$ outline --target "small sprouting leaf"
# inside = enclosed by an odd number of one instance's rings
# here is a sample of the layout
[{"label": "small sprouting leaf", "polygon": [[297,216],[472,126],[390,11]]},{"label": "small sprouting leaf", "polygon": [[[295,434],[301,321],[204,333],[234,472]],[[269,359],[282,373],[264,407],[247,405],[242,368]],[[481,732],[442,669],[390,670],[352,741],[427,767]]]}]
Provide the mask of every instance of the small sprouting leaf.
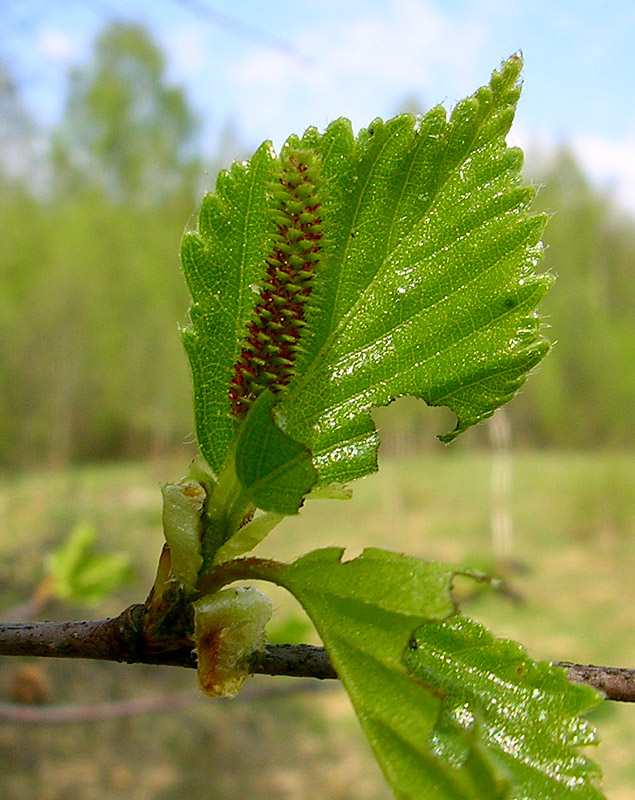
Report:
[{"label": "small sprouting leaf", "polygon": [[502,800],[505,796],[506,779],[504,774],[471,734],[460,732],[470,754],[460,770],[438,757],[428,745],[441,711],[441,697],[412,676],[404,665],[403,655],[413,632],[425,620],[442,620],[456,611],[449,590],[454,571],[448,566],[376,549],[367,549],[356,559],[342,563],[343,549],[330,548],[309,553],[284,569],[276,582],[286,587],[301,603],[313,621],[350,696],[364,730],[397,797],[404,800],[419,800],[424,796],[439,800]]},{"label": "small sprouting leaf", "polygon": [[95,548],[97,533],[94,527],[87,523],[80,523],[56,550],[49,554],[47,561],[47,573],[52,580],[54,594],[61,599],[88,605],[95,605],[100,603],[132,577],[132,569],[129,556],[124,553],[98,554]]},{"label": "small sprouting leaf", "polygon": [[444,621],[429,621],[416,631],[404,656],[404,664],[416,679],[443,698],[440,717],[428,740],[429,748],[443,759],[459,768],[469,752],[463,733],[471,728],[477,728],[485,744],[507,770],[512,783],[511,800],[554,798],[561,800],[600,800],[603,796],[596,786],[601,772],[578,748],[596,742],[595,732],[588,722],[577,716],[602,700],[599,694],[590,687],[568,682],[564,670],[531,661],[519,645],[510,641],[497,639],[482,626],[471,620],[456,616]]},{"label": "small sprouting leaf", "polygon": [[259,514],[243,525],[223,544],[216,551],[213,558],[213,566],[234,559],[255,548],[283,519],[284,515],[269,512]]},{"label": "small sprouting leaf", "polygon": [[286,515],[296,514],[304,497],[311,489],[317,478],[317,474],[312,462],[311,454],[307,448],[294,440],[278,427],[272,416],[272,409],[276,399],[270,390],[264,390],[253,404],[241,428],[236,447],[235,460],[236,473],[250,502],[263,510]]}]

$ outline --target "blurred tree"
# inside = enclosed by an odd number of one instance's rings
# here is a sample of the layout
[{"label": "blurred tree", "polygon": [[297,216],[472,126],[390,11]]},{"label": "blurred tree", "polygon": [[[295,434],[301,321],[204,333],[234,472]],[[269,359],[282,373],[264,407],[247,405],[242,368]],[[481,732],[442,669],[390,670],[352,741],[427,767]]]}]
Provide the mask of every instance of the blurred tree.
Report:
[{"label": "blurred tree", "polygon": [[[21,101],[17,84],[6,63],[0,58],[0,362],[0,461],[12,440],[14,432],[13,418],[16,380],[23,354],[17,352],[13,345],[20,322],[19,307],[28,295],[29,271],[24,269],[24,259],[37,261],[41,251],[41,241],[38,235],[38,205],[31,190],[32,161],[35,130],[34,123]],[[27,218],[34,227],[24,223]]]},{"label": "blurred tree", "polygon": [[21,101],[16,83],[6,64],[0,58],[0,190],[5,191],[9,188],[20,191],[20,185],[14,182],[32,177],[32,170],[36,129],[33,120]]},{"label": "blurred tree", "polygon": [[98,38],[91,66],[73,73],[65,117],[53,138],[53,181],[49,192],[37,201],[15,182],[0,209],[0,224],[2,231],[0,282],[0,434],[0,462],[26,465],[121,457],[143,457],[182,441],[191,429],[190,387],[177,327],[185,318],[188,297],[179,271],[178,250],[183,226],[197,204],[195,185],[202,171],[195,152],[197,123],[182,91],[165,85],[163,55],[142,27],[114,24]]},{"label": "blurred tree", "polygon": [[97,39],[93,61],[85,67],[75,69],[71,74],[69,92],[64,121],[56,138],[54,150],[58,185],[86,181],[116,201],[144,205],[159,205],[167,195],[172,195],[185,185],[190,187],[200,167],[196,155],[198,122],[181,88],[170,86],[166,82],[164,57],[145,29],[137,24],[113,23]]},{"label": "blurred tree", "polygon": [[53,139],[54,184],[50,214],[52,225],[47,271],[36,290],[34,304],[45,313],[33,314],[31,352],[35,355],[41,386],[38,396],[39,415],[34,414],[28,450],[43,449],[47,460],[61,465],[69,460],[144,456],[182,440],[191,427],[187,372],[176,325],[184,318],[188,302],[178,266],[178,245],[184,222],[195,207],[195,185],[202,170],[196,151],[198,122],[182,89],[166,84],[164,55],[141,25],[112,23],[98,37],[90,64],[71,72],[65,116]]},{"label": "blurred tree", "polygon": [[552,329],[546,332],[555,345],[551,354],[542,364],[538,376],[528,382],[521,396],[509,409],[517,436],[527,442],[570,447],[621,447],[635,444],[631,410],[635,405],[635,382],[631,371],[635,356],[635,327],[632,322],[635,303],[635,285],[632,278],[635,261],[635,220],[614,207],[610,198],[593,187],[570,151],[564,147],[551,162],[534,167],[532,174],[541,186],[535,206],[551,215],[546,231],[544,267],[559,277],[541,307]]}]

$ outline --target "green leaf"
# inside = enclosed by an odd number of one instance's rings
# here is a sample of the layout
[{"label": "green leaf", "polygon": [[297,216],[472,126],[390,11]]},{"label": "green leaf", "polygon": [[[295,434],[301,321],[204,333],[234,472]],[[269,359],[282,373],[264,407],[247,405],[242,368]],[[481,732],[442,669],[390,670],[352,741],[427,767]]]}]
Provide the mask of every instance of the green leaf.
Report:
[{"label": "green leaf", "polygon": [[56,550],[49,554],[47,561],[47,572],[53,581],[54,593],[58,598],[87,605],[95,605],[102,602],[132,576],[132,572],[129,555],[123,553],[99,554],[95,552],[97,533],[93,526],[87,523],[80,523]]},{"label": "green leaf", "polygon": [[[458,415],[456,428],[442,437],[447,442],[509,400],[547,350],[534,309],[552,280],[535,272],[545,218],[528,213],[534,190],[522,185],[522,152],[504,144],[519,96],[520,57],[511,57],[492,77],[490,84],[456,105],[449,119],[440,105],[421,118],[405,113],[386,122],[377,120],[355,137],[347,120],[339,119],[321,133],[312,128],[285,143],[285,152],[312,152],[320,163],[319,209],[321,248],[302,313],[302,330],[273,413],[279,428],[311,451],[319,476],[316,487],[350,482],[376,469],[378,437],[371,418],[372,407],[388,404],[400,395],[413,395],[432,405],[446,405]],[[277,162],[267,143],[249,161],[220,176],[215,193],[204,200],[197,232],[185,235],[182,251],[183,268],[194,299],[191,328],[183,334],[193,373],[198,441],[203,454],[217,476],[227,455],[235,426],[229,400],[230,385],[257,297],[250,287],[264,283],[269,245],[280,217],[268,195]]]},{"label": "green leaf", "polygon": [[276,580],[294,594],[312,619],[351,698],[363,728],[397,797],[412,800],[429,797],[439,800],[478,799],[496,800],[505,797],[506,778],[484,749],[468,734],[462,736],[469,754],[459,771],[433,752],[428,743],[441,712],[441,698],[413,677],[404,665],[403,654],[414,630],[425,620],[445,618],[456,610],[449,589],[454,572],[450,567],[376,549],[367,549],[356,559],[342,563],[342,549],[329,548],[308,554],[287,567]]},{"label": "green leaf", "polygon": [[350,696],[364,730],[397,797],[411,800],[432,796],[436,800],[455,798],[530,800],[602,800],[596,785],[600,770],[579,752],[580,747],[595,742],[594,730],[578,716],[601,699],[592,688],[567,682],[564,671],[531,661],[516,643],[496,639],[479,624],[456,615],[449,587],[456,572],[451,567],[371,548],[352,561],[341,562],[343,550],[331,548],[308,554],[281,571],[274,579],[294,594],[311,617]]},{"label": "green leaf", "polygon": [[269,143],[264,143],[247,163],[233,165],[231,170],[220,172],[214,193],[206,196],[200,211],[197,231],[186,233],[182,241],[181,256],[183,271],[194,302],[190,312],[191,327],[183,331],[183,340],[190,362],[193,378],[197,438],[201,452],[217,477],[223,467],[234,433],[234,421],[231,415],[229,391],[233,368],[238,358],[247,323],[257,296],[254,290],[261,280],[268,239],[269,213],[265,189],[270,179],[275,159]]},{"label": "green leaf", "polygon": [[509,800],[557,798],[561,800],[598,800],[603,797],[596,785],[600,776],[599,768],[579,752],[579,748],[596,742],[594,729],[578,715],[602,700],[600,695],[590,687],[568,682],[564,670],[530,660],[520,646],[513,642],[494,638],[484,627],[468,619],[456,616],[446,621],[428,622],[417,631],[404,655],[404,664],[414,677],[443,698],[441,715],[427,742],[431,750],[459,768],[469,752],[462,731],[477,727],[487,747],[506,768],[514,786]]},{"label": "green leaf", "polygon": [[404,114],[385,123],[378,119],[355,139],[347,120],[337,120],[322,134],[311,128],[295,146],[312,147],[321,154],[328,194],[324,202],[325,260],[306,313],[305,353],[296,364],[297,378],[280,400],[278,413],[286,431],[311,449],[322,483],[350,481],[376,469],[377,435],[369,412],[374,406],[387,404],[400,395],[414,395],[433,405],[447,405],[459,417],[455,430],[442,438],[449,440],[509,400],[547,350],[534,309],[551,282],[549,277],[532,274],[540,256],[539,242],[545,219],[527,214],[534,192],[521,184],[522,152],[506,148],[504,140],[512,121],[519,94],[520,58],[513,57],[494,73],[490,84],[457,105],[448,121],[444,109],[437,106],[421,119]]},{"label": "green leaf", "polygon": [[240,429],[235,455],[236,473],[246,495],[253,504],[265,511],[288,515],[297,513],[304,497],[311,489],[317,478],[317,474],[312,462],[311,454],[308,449],[291,438],[278,427],[272,416],[272,410],[277,398],[266,389],[254,403]]},{"label": "green leaf", "polygon": [[[290,437],[281,429],[273,418],[272,410],[277,398],[268,390],[264,390],[251,405],[246,417],[235,425],[235,436],[230,445],[223,468],[220,472],[206,503],[204,533],[201,543],[202,571],[207,571],[211,566],[245,552],[264,538],[281,520],[283,515],[295,515],[318,477],[307,448]],[[269,513],[253,517],[256,508]]]}]

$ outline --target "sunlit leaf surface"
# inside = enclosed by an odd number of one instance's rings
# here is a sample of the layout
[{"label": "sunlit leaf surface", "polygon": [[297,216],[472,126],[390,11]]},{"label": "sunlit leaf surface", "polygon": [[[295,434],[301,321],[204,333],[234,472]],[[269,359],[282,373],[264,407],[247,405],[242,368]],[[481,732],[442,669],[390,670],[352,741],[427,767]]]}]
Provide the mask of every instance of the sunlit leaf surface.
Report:
[{"label": "sunlit leaf surface", "polygon": [[353,561],[341,562],[343,550],[331,548],[308,554],[287,567],[279,581],[296,596],[313,621],[352,700],[361,723],[397,797],[412,800],[429,797],[439,800],[454,798],[529,800],[601,800],[598,768],[579,751],[581,747],[595,742],[595,730],[578,715],[601,700],[592,688],[568,682],[562,670],[531,661],[517,643],[495,639],[483,626],[456,614],[449,589],[454,572],[450,567],[370,548]]},{"label": "sunlit leaf surface", "polygon": [[519,645],[511,641],[497,639],[482,626],[466,618],[455,616],[446,621],[425,623],[414,635],[404,657],[404,663],[415,677],[443,697],[441,717],[427,741],[431,750],[459,768],[470,752],[463,733],[476,726],[487,745],[512,776],[512,790],[510,798],[540,800],[598,800],[603,797],[596,785],[600,775],[598,768],[580,752],[579,747],[597,742],[592,726],[578,715],[601,700],[598,693],[590,687],[568,682],[564,670],[531,661]]},{"label": "sunlit leaf surface", "polygon": [[467,754],[459,770],[446,759],[439,758],[429,744],[441,712],[441,698],[408,672],[403,662],[403,654],[414,630],[425,620],[445,618],[455,610],[449,590],[453,572],[449,566],[375,549],[368,549],[356,559],[341,563],[342,549],[330,548],[308,554],[289,566],[279,581],[295,595],[312,619],[351,698],[360,721],[380,763],[397,797],[415,800],[427,797],[443,800],[476,799],[499,800],[505,797],[506,778],[469,732],[458,731]]},{"label": "sunlit leaf surface", "polygon": [[[347,120],[337,120],[322,133],[310,128],[301,139],[291,137],[287,146],[312,150],[320,159],[323,178],[319,210],[324,238],[291,382],[280,394],[274,414],[280,427],[310,450],[322,484],[348,482],[375,469],[378,440],[369,411],[402,395],[414,395],[433,405],[446,405],[458,415],[457,427],[444,438],[450,439],[509,400],[547,350],[534,309],[551,281],[547,276],[535,274],[544,219],[527,213],[534,191],[521,183],[522,152],[506,147],[505,140],[519,96],[520,58],[513,57],[494,73],[490,84],[456,105],[449,119],[441,106],[420,117],[404,114],[385,122],[377,120],[355,137]],[[201,452],[218,474],[235,430],[228,396],[232,374],[256,298],[253,288],[262,284],[270,232],[267,190],[277,160],[265,143],[249,161],[220,176],[215,193],[205,198],[197,232],[185,235],[182,251],[183,268],[194,300],[190,327],[184,336],[194,378],[197,433]]]},{"label": "sunlit leaf surface", "polygon": [[306,352],[297,365],[297,380],[279,402],[279,415],[289,433],[310,447],[322,482],[353,480],[376,467],[377,439],[369,409],[405,394],[451,408],[458,416],[457,426],[447,439],[487,416],[511,398],[529,371],[547,351],[533,310],[551,281],[548,277],[534,275],[544,218],[527,214],[534,190],[521,185],[522,152],[506,148],[505,141],[519,95],[520,59],[513,58],[492,76],[491,84],[455,106],[449,121],[443,108],[434,108],[421,119],[404,114],[385,123],[378,119],[355,139],[347,120],[336,121],[321,135],[309,129],[300,143],[321,152],[328,191],[324,206],[325,256],[312,307],[307,312]]}]

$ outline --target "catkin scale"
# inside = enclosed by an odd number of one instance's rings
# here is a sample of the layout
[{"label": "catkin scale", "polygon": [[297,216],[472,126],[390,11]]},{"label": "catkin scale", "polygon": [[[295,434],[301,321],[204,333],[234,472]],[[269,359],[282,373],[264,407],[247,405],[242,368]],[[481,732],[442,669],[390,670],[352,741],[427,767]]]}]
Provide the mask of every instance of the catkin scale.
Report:
[{"label": "catkin scale", "polygon": [[272,235],[270,252],[266,260],[267,268],[260,295],[246,329],[246,334],[240,354],[234,368],[229,394],[232,415],[238,418],[244,417],[255,399],[265,388],[278,394],[292,379],[302,330],[305,325],[305,305],[312,291],[312,283],[320,257],[322,234],[319,157],[313,151],[288,148],[281,156],[279,173],[270,185]]}]

